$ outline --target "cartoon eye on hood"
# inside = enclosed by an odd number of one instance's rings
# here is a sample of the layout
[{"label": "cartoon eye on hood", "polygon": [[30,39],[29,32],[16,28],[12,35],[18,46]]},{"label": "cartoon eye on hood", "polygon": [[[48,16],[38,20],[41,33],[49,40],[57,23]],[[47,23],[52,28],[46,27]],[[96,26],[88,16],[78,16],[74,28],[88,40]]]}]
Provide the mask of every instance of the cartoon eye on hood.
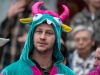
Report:
[{"label": "cartoon eye on hood", "polygon": [[[60,15],[59,15],[56,13],[49,10],[41,10],[39,9],[40,7],[44,2],[39,2],[35,3],[32,7],[32,12],[34,16],[35,17],[31,18],[20,19],[20,22],[27,24],[37,20],[41,18],[44,14],[48,14],[52,16],[56,21],[59,25],[60,23],[60,25],[65,32],[69,32],[73,29],[68,26],[62,23],[68,18],[69,14],[69,9],[66,7],[68,6],[62,5],[63,9],[64,7],[64,12]],[[49,20],[46,21],[48,22],[46,23],[51,24],[51,21]]]},{"label": "cartoon eye on hood", "polygon": [[42,16],[42,14],[36,14],[33,18],[34,22],[35,21],[41,18]]},{"label": "cartoon eye on hood", "polygon": [[60,18],[54,17],[54,18],[56,21],[57,22],[61,25],[62,25],[62,20],[61,22]]}]

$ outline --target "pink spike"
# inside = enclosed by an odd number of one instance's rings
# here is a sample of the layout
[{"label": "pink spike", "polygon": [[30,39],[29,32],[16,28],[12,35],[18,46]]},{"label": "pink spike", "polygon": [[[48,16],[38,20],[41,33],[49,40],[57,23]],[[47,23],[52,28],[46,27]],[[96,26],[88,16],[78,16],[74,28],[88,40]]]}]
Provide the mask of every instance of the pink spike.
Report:
[{"label": "pink spike", "polygon": [[44,14],[48,14],[54,17],[59,17],[59,15],[54,12],[50,11],[51,10],[47,10],[43,11],[45,10],[40,10],[40,12],[38,13]]},{"label": "pink spike", "polygon": [[32,7],[32,11],[33,15],[37,14],[40,10],[40,6],[45,2],[39,2],[35,3]]},{"label": "pink spike", "polygon": [[61,6],[64,8],[64,12],[59,16],[62,21],[64,22],[69,16],[69,10],[67,6],[63,5]]},{"label": "pink spike", "polygon": [[60,16],[56,13],[52,11],[48,10],[40,10],[40,6],[45,2],[36,2],[32,7],[32,11],[33,15],[38,14],[36,13],[46,14],[50,14],[51,16],[60,18],[62,21],[63,22],[68,18],[69,14],[69,10],[67,6],[63,5],[62,6],[64,10],[64,11]]}]

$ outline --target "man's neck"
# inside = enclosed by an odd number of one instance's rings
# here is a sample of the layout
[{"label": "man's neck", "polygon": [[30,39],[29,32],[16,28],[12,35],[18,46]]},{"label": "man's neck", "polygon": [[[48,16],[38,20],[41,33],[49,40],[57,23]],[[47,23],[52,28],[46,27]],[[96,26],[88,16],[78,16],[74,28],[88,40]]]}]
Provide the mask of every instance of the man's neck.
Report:
[{"label": "man's neck", "polygon": [[92,14],[96,14],[96,13],[100,12],[100,8],[96,8],[92,6],[89,6],[89,9]]},{"label": "man's neck", "polygon": [[39,64],[41,68],[45,68],[45,69],[49,67],[51,65],[52,61],[52,52],[40,53],[36,51],[35,50],[31,56],[31,59],[33,59]]}]

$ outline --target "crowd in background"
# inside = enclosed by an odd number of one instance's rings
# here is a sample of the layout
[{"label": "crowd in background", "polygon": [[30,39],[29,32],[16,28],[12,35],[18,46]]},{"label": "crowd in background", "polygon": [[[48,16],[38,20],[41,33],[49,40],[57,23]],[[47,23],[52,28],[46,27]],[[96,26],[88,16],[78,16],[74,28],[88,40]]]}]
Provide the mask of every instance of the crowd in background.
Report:
[{"label": "crowd in background", "polygon": [[[100,0],[16,0],[16,3],[15,0],[11,0],[11,2],[7,7],[5,3],[5,6],[4,3],[0,9],[1,10],[3,10],[3,15],[1,13],[0,15],[2,16],[0,19],[0,37],[7,38],[11,39],[10,40],[9,42],[2,47],[0,49],[0,71],[5,67],[10,64],[18,60],[20,55],[27,36],[27,32],[29,29],[29,25],[24,25],[21,23],[19,21],[20,18],[24,18],[29,17],[32,15],[31,12],[31,7],[35,2],[40,1],[44,1],[45,4],[41,7],[41,11],[43,9],[48,9],[58,13],[61,14],[63,10],[62,5],[63,4],[64,4],[69,7],[70,13],[69,17],[65,22],[65,23],[73,28],[72,32],[70,33],[62,33],[62,37],[61,37],[63,41],[61,45],[61,49],[62,53],[65,59],[63,63],[74,71],[76,75],[84,75],[89,74],[93,75],[93,73],[92,73],[88,73],[96,69],[100,63],[100,48],[99,50],[100,42],[100,38],[99,40],[100,34]],[[4,10],[2,9],[4,8],[8,8],[8,6],[9,6],[9,8],[8,10]],[[63,50],[65,50],[65,52],[62,51]],[[2,0],[0,2],[1,4]],[[6,2],[8,0],[4,1]],[[9,5],[12,4],[11,5],[10,7]],[[99,52],[96,52],[97,51]],[[100,68],[99,69],[100,71]]]}]

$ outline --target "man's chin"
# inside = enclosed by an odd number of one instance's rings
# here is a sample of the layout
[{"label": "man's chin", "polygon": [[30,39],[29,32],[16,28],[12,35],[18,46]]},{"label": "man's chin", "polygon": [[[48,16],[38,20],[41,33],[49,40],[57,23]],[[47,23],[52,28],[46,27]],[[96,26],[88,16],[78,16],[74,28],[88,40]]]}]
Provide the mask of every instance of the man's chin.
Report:
[{"label": "man's chin", "polygon": [[45,54],[49,51],[45,50],[39,50],[38,52],[41,54]]},{"label": "man's chin", "polygon": [[37,51],[40,52],[45,52],[48,51],[44,48],[38,48]]}]

